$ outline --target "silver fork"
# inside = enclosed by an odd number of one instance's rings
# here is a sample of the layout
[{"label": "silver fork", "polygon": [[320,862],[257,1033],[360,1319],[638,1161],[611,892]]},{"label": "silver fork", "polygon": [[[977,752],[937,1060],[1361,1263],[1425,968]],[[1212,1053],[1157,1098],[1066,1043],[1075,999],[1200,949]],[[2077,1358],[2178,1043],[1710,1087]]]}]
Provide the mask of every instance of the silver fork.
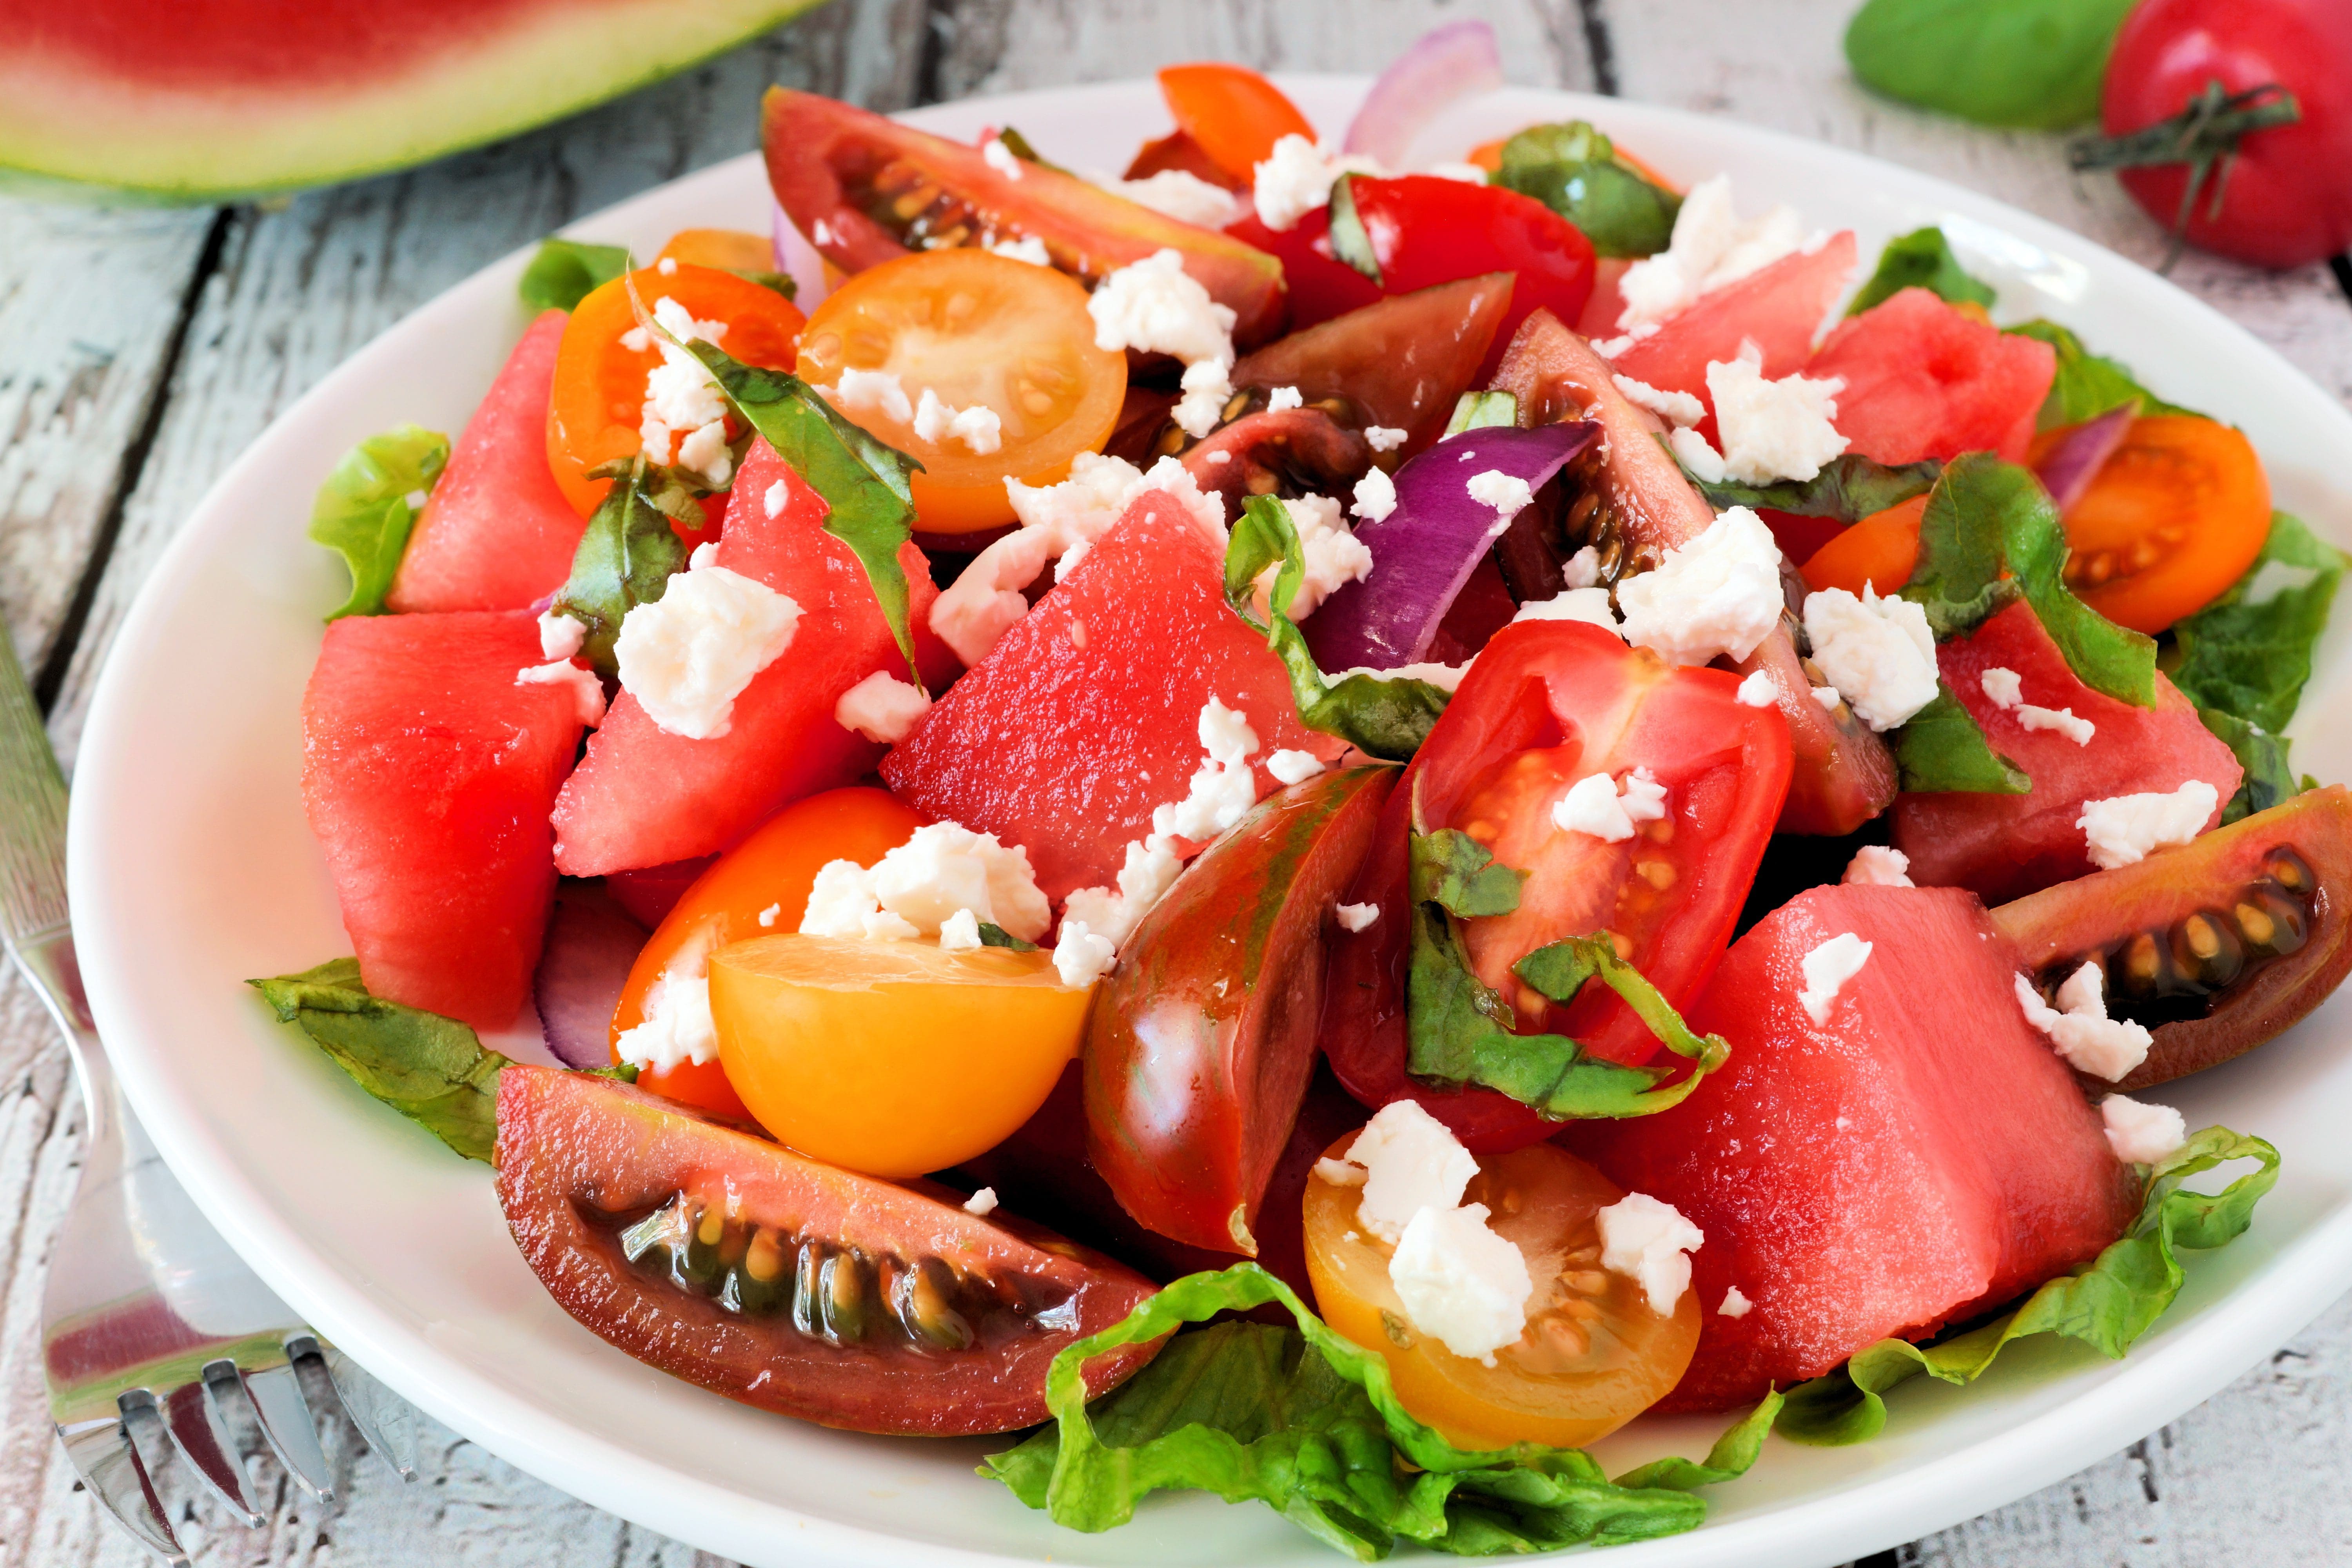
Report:
[{"label": "silver fork", "polygon": [[229,1249],[170,1173],[121,1096],[92,1023],[75,956],[64,886],[66,785],[4,624],[0,626],[0,939],[66,1037],[86,1105],[86,1143],[78,1188],[52,1258],[43,1301],[43,1356],[54,1420],[70,1463],[102,1506],[147,1549],[174,1565],[186,1563],[155,1483],[155,1468],[175,1452],[217,1501],[252,1528],[265,1523],[255,1489],[270,1453],[321,1503],[333,1500],[331,1479],[302,1381],[320,1371],[371,1449],[407,1479],[414,1477],[412,1412],[295,1316]]}]

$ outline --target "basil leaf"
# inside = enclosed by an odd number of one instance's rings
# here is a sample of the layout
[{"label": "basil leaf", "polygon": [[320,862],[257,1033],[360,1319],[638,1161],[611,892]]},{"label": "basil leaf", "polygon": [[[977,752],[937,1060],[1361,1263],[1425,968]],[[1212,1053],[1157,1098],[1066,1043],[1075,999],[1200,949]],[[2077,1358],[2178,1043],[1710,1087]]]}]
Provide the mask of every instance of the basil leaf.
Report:
[{"label": "basil leaf", "polygon": [[2155,703],[2155,646],[2152,639],[2107,621],[2074,595],[2062,580],[2068,546],[2056,510],[2033,473],[1985,453],[1969,453],[1948,463],[1931,495],[1922,521],[1917,567],[1902,595],[1921,605],[1939,640],[1966,634],[2021,595],[2029,603],[2078,678],[2095,689],[2145,708]]},{"label": "basil leaf", "polygon": [[2193,411],[2165,402],[2141,385],[2119,361],[2090,353],[2074,331],[2045,320],[2036,320],[2005,329],[2007,332],[2049,343],[2057,353],[2057,368],[2052,387],[2036,418],[2039,431],[2088,421],[2136,399],[2140,403],[2143,416],[2177,415],[2198,416]]},{"label": "basil leaf", "polygon": [[2031,779],[2008,759],[1993,752],[1983,731],[1946,684],[1939,680],[1937,696],[1891,737],[1902,790],[1906,793],[1964,791],[1980,793],[2024,794],[2031,792]]},{"label": "basil leaf", "polygon": [[556,309],[570,311],[593,289],[625,275],[629,268],[629,253],[625,247],[551,237],[543,241],[518,285],[522,301],[536,310]]},{"label": "basil leaf", "polygon": [[423,501],[445,468],[451,450],[448,437],[409,424],[359,443],[341,459],[316,493],[308,538],[342,555],[353,581],[348,599],[326,616],[330,622],[346,616],[381,614]]},{"label": "basil leaf", "polygon": [[1377,285],[1384,287],[1382,269],[1376,249],[1362,222],[1354,199],[1354,174],[1342,174],[1333,182],[1328,206],[1328,243],[1331,255]]},{"label": "basil leaf", "polygon": [[1832,459],[1811,481],[1786,480],[1756,487],[1730,480],[1708,482],[1685,473],[1717,512],[1738,506],[1765,508],[1800,515],[1835,518],[1851,524],[1930,490],[1944,467],[1934,458],[1890,468],[1856,454],[1847,453]]},{"label": "basil leaf", "polygon": [[1411,867],[1411,890],[1413,900],[1437,903],[1451,914],[1463,917],[1501,915],[1516,910],[1528,873],[1493,861],[1492,854],[1467,835],[1453,828],[1421,836]]},{"label": "basil leaf", "polygon": [[1531,126],[1505,142],[1495,183],[1540,201],[1576,225],[1601,257],[1643,258],[1667,248],[1683,198],[1654,184],[1617,154],[1611,139],[1585,121]]},{"label": "basil leaf", "polygon": [[[2053,1333],[2090,1344],[2109,1358],[2120,1358],[2177,1297],[2184,1278],[2176,1247],[2211,1248],[2225,1245],[2247,1229],[2255,1205],[2278,1178],[2279,1152],[2266,1142],[2212,1126],[2193,1134],[2184,1148],[2151,1171],[2141,1213],[2127,1232],[2089,1264],[2043,1284],[2017,1309],[1980,1327],[1922,1346],[1890,1338],[1864,1348],[1836,1372],[1790,1389],[1777,1430],[1794,1441],[1824,1447],[1865,1441],[1884,1428],[1886,1414],[1882,1394],[1921,1372],[1962,1386],[1979,1377],[2011,1341],[2032,1334]],[[2185,1179],[2226,1162],[2254,1159],[2260,1166],[2213,1196],[2183,1190]]]},{"label": "basil leaf", "polygon": [[2107,58],[2118,26],[2137,0],[1866,0],[1844,34],[1844,51],[1857,79],[1885,95],[1990,125],[2062,130],[2091,119],[2097,110]]},{"label": "basil leaf", "polygon": [[553,598],[552,611],[579,620],[586,628],[582,652],[602,677],[618,679],[615,642],[627,612],[637,605],[656,602],[663,596],[669,578],[688,566],[688,550],[672,527],[672,515],[657,503],[648,481],[655,478],[640,458],[615,477],[580,539],[569,578]]},{"label": "basil leaf", "polygon": [[2200,708],[2198,715],[2207,729],[2230,747],[2244,772],[2242,785],[2224,806],[2220,826],[2225,826],[2279,804],[2301,792],[2304,788],[2287,762],[2289,742],[2233,714],[2212,708]]},{"label": "basil leaf", "polygon": [[1517,400],[1515,394],[1504,391],[1470,391],[1460,395],[1444,434],[1447,438],[1473,428],[1517,426]]},{"label": "basil leaf", "polygon": [[911,538],[914,515],[908,477],[923,466],[840,416],[826,400],[794,374],[744,364],[711,343],[697,341],[681,345],[706,364],[741,419],[768,442],[829,506],[824,531],[848,545],[859,560],[915,685],[921,686],[909,625],[910,593],[898,552]]},{"label": "basil leaf", "polygon": [[787,300],[796,300],[797,281],[788,274],[780,271],[729,268],[732,275],[777,293]]},{"label": "basil leaf", "polygon": [[1968,273],[1959,264],[1941,229],[1931,226],[1888,241],[1872,277],[1864,283],[1845,312],[1849,317],[1860,314],[1908,287],[1926,288],[1948,303],[1990,306],[1996,300],[1996,289]]},{"label": "basil leaf", "polygon": [[2170,672],[2175,684],[2201,707],[2217,709],[2275,734],[2291,721],[2311,672],[2313,657],[2347,562],[2347,554],[2315,537],[2297,518],[2276,512],[2263,548],[2245,574],[2214,601],[2174,627],[2181,657]]},{"label": "basil leaf", "polygon": [[1070,175],[1075,178],[1083,178],[1071,170],[1054,163],[1043,158],[1022,132],[1009,125],[999,129],[998,138],[1015,157],[1053,172]]},{"label": "basil leaf", "polygon": [[1037,944],[1015,937],[992,922],[980,921],[978,925],[978,935],[982,946],[1025,952],[1038,951]]},{"label": "basil leaf", "polygon": [[[1411,1415],[1395,1394],[1385,1361],[1329,1329],[1286,1286],[1255,1263],[1176,1279],[1118,1323],[1058,1352],[1046,1373],[1046,1401],[1055,1421],[1013,1449],[991,1457],[981,1469],[1064,1526],[1096,1532],[1128,1521],[1141,1498],[1159,1489],[1206,1489],[1230,1501],[1261,1500],[1309,1533],[1361,1562],[1385,1557],[1402,1537],[1459,1556],[1648,1540],[1696,1528],[1706,1511],[1691,1489],[1744,1473],[1781,1406],[1775,1394],[1717,1442],[1705,1462],[1661,1459],[1612,1484],[1587,1453],[1527,1443],[1491,1452],[1460,1449]],[[1088,1359],[1216,1316],[1271,1304],[1288,1310],[1297,1328],[1231,1321],[1173,1337],[1151,1364],[1089,1406],[1082,1371]]]},{"label": "basil leaf", "polygon": [[[1304,575],[1303,550],[1286,507],[1276,497],[1253,497],[1233,527],[1224,568],[1223,592],[1228,607],[1262,634],[1286,668],[1299,718],[1307,727],[1341,738],[1372,756],[1401,762],[1412,756],[1450,700],[1446,690],[1423,680],[1349,674],[1334,682],[1321,673],[1302,635],[1282,608],[1294,601]],[[1255,580],[1267,567],[1279,563],[1265,620],[1259,620],[1253,605]]]},{"label": "basil leaf", "polygon": [[371,996],[361,980],[357,960],[347,957],[294,975],[248,981],[269,1001],[280,1022],[296,1024],[371,1095],[417,1122],[463,1156],[488,1163],[493,1156],[497,1075],[510,1059],[483,1048],[474,1030],[461,1022]]}]

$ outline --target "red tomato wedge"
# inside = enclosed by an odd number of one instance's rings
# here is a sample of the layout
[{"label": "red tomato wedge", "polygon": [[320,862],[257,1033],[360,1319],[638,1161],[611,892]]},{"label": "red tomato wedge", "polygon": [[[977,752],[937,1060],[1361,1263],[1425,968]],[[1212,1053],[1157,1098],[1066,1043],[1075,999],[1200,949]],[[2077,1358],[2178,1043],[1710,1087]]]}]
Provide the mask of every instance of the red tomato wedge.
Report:
[{"label": "red tomato wedge", "polygon": [[2001,332],[1981,318],[1949,305],[1925,289],[1910,288],[1836,327],[1804,372],[1809,378],[1841,378],[1836,425],[1853,452],[1890,466],[1990,449],[2010,462],[2025,460],[2038,415],[2056,374],[2055,352],[2037,340]]},{"label": "red tomato wedge", "polygon": [[[1324,1030],[1325,1051],[1349,1089],[1372,1107],[1406,1096],[1418,1100],[1477,1152],[1514,1149],[1558,1131],[1559,1124],[1488,1089],[1439,1092],[1407,1076],[1403,973],[1410,954],[1407,880],[1410,832],[1456,827],[1486,846],[1499,862],[1529,872],[1517,912],[1465,922],[1472,966],[1517,1006],[1521,1028],[1570,1034],[1608,1059],[1640,1064],[1660,1048],[1651,1033],[1614,994],[1588,991],[1564,1008],[1545,1003],[1508,973],[1518,958],[1558,939],[1605,931],[1674,1005],[1695,995],[1723,952],[1790,784],[1791,760],[1787,726],[1776,710],[1739,704],[1737,678],[1721,670],[1673,667],[1582,622],[1537,621],[1508,626],[1489,642],[1392,795],[1349,901],[1377,904],[1381,917],[1364,931],[1335,937]],[[1619,844],[1555,826],[1551,808],[1575,782],[1599,772],[1619,776],[1643,766],[1667,789],[1667,815]]]},{"label": "red tomato wedge", "polygon": [[1745,341],[1754,341],[1763,353],[1763,375],[1775,380],[1800,372],[1811,356],[1815,337],[1856,267],[1857,250],[1854,234],[1843,230],[1812,251],[1796,252],[1704,296],[1617,355],[1611,364],[1617,373],[1663,390],[1686,392],[1711,405],[1705,374],[1708,363],[1736,360]]}]

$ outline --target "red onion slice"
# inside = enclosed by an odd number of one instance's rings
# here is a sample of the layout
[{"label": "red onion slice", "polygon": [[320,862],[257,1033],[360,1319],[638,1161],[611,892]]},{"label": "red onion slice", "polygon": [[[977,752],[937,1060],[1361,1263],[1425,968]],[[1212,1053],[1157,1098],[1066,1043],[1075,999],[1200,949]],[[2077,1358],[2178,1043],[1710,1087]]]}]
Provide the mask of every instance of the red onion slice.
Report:
[{"label": "red onion slice", "polygon": [[1474,428],[1439,442],[1403,465],[1394,477],[1398,503],[1386,519],[1359,523],[1354,531],[1372,554],[1370,574],[1335,591],[1302,626],[1322,669],[1390,668],[1422,661],[1445,616],[1510,519],[1468,493],[1472,478],[1495,469],[1538,489],[1600,437],[1598,425],[1573,421],[1528,429],[1505,426]]},{"label": "red onion slice", "polygon": [[560,882],[534,983],[535,1001],[549,1048],[562,1064],[575,1069],[611,1066],[610,1025],[631,968],[648,934],[596,883],[566,880]]},{"label": "red onion slice", "polygon": [[805,313],[811,313],[829,292],[824,260],[814,247],[802,234],[782,205],[772,201],[772,233],[776,268],[794,280],[794,303]]},{"label": "red onion slice", "polygon": [[1345,153],[1370,156],[1388,167],[1400,168],[1422,128],[1460,99],[1501,86],[1505,79],[1493,27],[1482,20],[1465,20],[1437,27],[1418,39],[1380,76],[1349,127],[1342,147]]},{"label": "red onion slice", "polygon": [[2123,442],[2139,410],[2136,400],[2063,432],[2057,443],[2035,464],[2036,471],[2062,514],[2076,503]]}]

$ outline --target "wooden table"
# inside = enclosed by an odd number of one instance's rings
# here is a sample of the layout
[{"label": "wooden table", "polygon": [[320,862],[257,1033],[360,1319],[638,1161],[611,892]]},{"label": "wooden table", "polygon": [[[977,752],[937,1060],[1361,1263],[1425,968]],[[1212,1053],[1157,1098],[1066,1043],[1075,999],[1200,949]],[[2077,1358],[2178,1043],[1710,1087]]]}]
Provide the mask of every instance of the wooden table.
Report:
[{"label": "wooden table", "polygon": [[[1494,22],[1512,79],[1671,103],[1846,144],[1988,191],[2148,261],[2162,239],[2106,179],[2070,176],[2054,137],[1987,132],[1869,99],[1846,78],[1836,40],[1853,0],[843,0],[667,84],[555,127],[422,170],[279,203],[198,210],[82,210],[0,202],[0,603],[68,765],[93,676],[125,608],[170,535],[219,472],[293,398],[373,335],[489,260],[585,212],[753,145],[756,93],[773,79],[887,110],[967,94],[1142,74],[1165,60],[1215,56],[1275,69],[1373,71],[1426,26],[1472,14]],[[2218,1397],[2124,1452],[2013,1506],[1871,1561],[1874,1564],[2205,1564],[2234,1561],[2352,1563],[2352,1497],[2328,1482],[2352,1434],[2352,1307],[2344,1305]],[[347,1442],[336,1454],[342,1500],[320,1509],[278,1481],[266,1528],[248,1533],[179,1499],[182,1537],[203,1563],[529,1565],[591,1562],[683,1568],[699,1555],[530,1480],[454,1434],[431,1431],[417,1484],[404,1488]],[[79,1159],[80,1114],[61,1048],[21,986],[0,981],[0,1568],[143,1562],[79,1492],[49,1428],[37,1351],[39,1287]],[[2174,274],[2339,396],[2352,397],[2352,271],[2264,275],[2192,255]]]}]

